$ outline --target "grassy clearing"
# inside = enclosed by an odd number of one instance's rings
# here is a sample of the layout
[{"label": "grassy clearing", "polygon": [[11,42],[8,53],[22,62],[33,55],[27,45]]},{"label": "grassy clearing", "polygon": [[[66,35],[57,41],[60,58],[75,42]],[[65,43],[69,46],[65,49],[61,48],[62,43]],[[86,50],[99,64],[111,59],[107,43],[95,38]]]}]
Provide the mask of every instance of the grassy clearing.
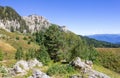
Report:
[{"label": "grassy clearing", "polygon": [[[11,45],[17,49],[17,48],[21,47],[25,50],[27,50],[31,48],[32,48],[36,49],[40,47],[36,44],[32,42],[29,44],[28,45],[29,39],[30,38],[26,35],[21,34],[17,32],[11,33],[12,32],[8,32],[4,30],[0,29],[0,34],[5,36],[1,37],[0,36],[0,40],[5,42]],[[27,39],[26,40],[24,39],[26,36]]]},{"label": "grassy clearing", "polygon": [[[5,57],[4,60],[7,60],[14,59],[14,56],[17,48],[18,49],[20,47],[24,48],[23,49],[23,51],[27,51],[32,48],[34,49],[38,49],[40,47],[38,45],[32,42],[29,44],[28,43],[30,39],[29,38],[27,35],[24,35],[17,32],[11,33],[12,32],[8,32],[2,29],[0,29],[0,48],[4,53]],[[27,39],[24,39],[25,38]]]},{"label": "grassy clearing", "polygon": [[[3,61],[0,61],[0,65],[1,64],[7,67],[12,67],[15,63],[16,62],[15,58],[15,54],[16,50],[20,47],[22,47],[24,52],[25,52],[32,48],[34,49],[38,49],[40,47],[38,45],[32,42],[29,44],[28,43],[29,39],[30,40],[28,36],[26,35],[21,34],[17,32],[11,33],[13,32],[8,32],[2,29],[0,29],[0,49],[3,53],[4,54],[4,58]],[[26,38],[28,39],[25,39]]]},{"label": "grassy clearing", "polygon": [[97,51],[102,52],[110,52],[120,54],[120,48],[96,48]]},{"label": "grassy clearing", "polygon": [[0,48],[2,51],[3,53],[4,51],[4,57],[5,55],[4,59],[6,60],[15,58],[14,57],[14,53],[15,55],[16,49],[14,47],[9,44],[5,42],[0,40]]},{"label": "grassy clearing", "polygon": [[120,48],[97,48],[97,50],[99,53],[99,55],[97,59],[102,66],[104,66],[104,67],[119,73],[120,75]]},{"label": "grassy clearing", "polygon": [[117,73],[108,69],[103,67],[99,65],[93,65],[93,69],[97,70],[98,71],[106,74],[112,78],[120,78],[120,74]]}]

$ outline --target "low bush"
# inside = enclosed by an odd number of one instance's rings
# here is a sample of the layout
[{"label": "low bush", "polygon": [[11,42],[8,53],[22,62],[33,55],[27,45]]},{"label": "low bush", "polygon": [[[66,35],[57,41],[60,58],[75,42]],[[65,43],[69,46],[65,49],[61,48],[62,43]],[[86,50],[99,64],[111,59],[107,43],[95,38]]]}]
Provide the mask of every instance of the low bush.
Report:
[{"label": "low bush", "polygon": [[21,39],[17,36],[16,39],[17,40]]},{"label": "low bush", "polygon": [[2,73],[2,77],[6,77],[7,75],[7,71],[5,67],[1,66],[0,67],[0,73]]},{"label": "low bush", "polygon": [[0,61],[4,60],[3,59],[3,55],[4,56],[2,51],[0,49]]},{"label": "low bush", "polygon": [[40,61],[45,65],[49,65],[48,64],[51,60],[49,55],[47,51],[46,50],[45,46],[43,45],[41,45],[40,50],[39,48],[36,52],[36,58]]},{"label": "low bush", "polygon": [[75,70],[72,66],[68,65],[64,65],[56,64],[52,66],[48,69],[47,74],[51,76],[54,75],[65,74],[67,74],[70,73],[68,74],[73,73],[75,72]]},{"label": "low bush", "polygon": [[27,37],[24,37],[23,40],[27,40]]}]

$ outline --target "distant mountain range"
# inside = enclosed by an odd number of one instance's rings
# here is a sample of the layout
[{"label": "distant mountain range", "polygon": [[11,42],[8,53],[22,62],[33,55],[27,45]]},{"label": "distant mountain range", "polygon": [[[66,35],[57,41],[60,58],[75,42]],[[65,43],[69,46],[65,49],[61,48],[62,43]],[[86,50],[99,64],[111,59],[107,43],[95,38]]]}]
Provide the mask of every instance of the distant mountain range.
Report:
[{"label": "distant mountain range", "polygon": [[94,35],[90,35],[87,37],[91,38],[102,41],[104,41],[116,44],[120,44],[120,34],[96,34]]}]

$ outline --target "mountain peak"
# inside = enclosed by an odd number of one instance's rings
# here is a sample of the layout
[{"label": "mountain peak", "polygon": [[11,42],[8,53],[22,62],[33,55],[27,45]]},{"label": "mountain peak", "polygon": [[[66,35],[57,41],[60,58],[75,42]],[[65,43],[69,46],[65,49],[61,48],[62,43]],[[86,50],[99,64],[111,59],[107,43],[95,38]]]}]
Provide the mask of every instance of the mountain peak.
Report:
[{"label": "mountain peak", "polygon": [[29,26],[29,31],[30,29],[31,33],[38,31],[45,28],[48,28],[51,24],[47,19],[42,16],[36,15],[31,15],[27,16],[24,16],[22,17],[25,21],[28,26]]}]

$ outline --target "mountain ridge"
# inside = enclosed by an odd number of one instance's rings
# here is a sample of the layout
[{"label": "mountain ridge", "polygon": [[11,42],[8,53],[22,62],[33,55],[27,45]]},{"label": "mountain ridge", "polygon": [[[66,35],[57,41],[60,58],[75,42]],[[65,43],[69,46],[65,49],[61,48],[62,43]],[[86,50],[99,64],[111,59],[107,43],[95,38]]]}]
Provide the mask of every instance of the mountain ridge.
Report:
[{"label": "mountain ridge", "polygon": [[0,12],[1,10],[0,17],[0,28],[4,29],[10,32],[18,31],[22,33],[31,33],[36,32],[44,28],[48,28],[51,24],[47,19],[42,16],[34,15],[25,16],[21,16],[12,8],[8,6],[2,7],[1,5],[0,8]]},{"label": "mountain ridge", "polygon": [[104,41],[116,44],[119,44],[120,42],[120,34],[97,34],[93,35],[89,35],[86,37],[92,38],[97,40]]}]

